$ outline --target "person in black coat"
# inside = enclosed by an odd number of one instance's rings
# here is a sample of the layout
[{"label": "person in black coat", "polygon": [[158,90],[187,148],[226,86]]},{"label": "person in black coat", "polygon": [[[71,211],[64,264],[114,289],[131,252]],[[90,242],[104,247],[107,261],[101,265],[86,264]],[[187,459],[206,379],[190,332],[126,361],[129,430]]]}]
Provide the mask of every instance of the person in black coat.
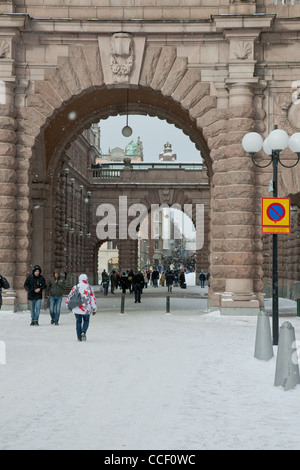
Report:
[{"label": "person in black coat", "polygon": [[152,271],[152,275],[153,287],[158,287],[159,273],[157,269],[155,268],[153,272]]},{"label": "person in black coat", "polygon": [[122,289],[122,293],[125,294],[126,294],[126,290],[128,289],[128,279],[124,271],[123,274],[120,279],[120,284]]},{"label": "person in black coat", "polygon": [[173,285],[175,278],[173,272],[174,271],[169,271],[167,274],[166,279],[166,283],[168,288],[168,292],[172,292]]},{"label": "person in black coat", "polygon": [[182,271],[180,275],[179,281],[180,285],[180,286],[182,289],[186,289],[187,285],[186,287],[186,280],[184,271]]},{"label": "person in black coat", "polygon": [[31,326],[39,326],[39,318],[41,306],[43,291],[46,287],[46,282],[43,276],[41,275],[42,271],[41,267],[38,265],[34,266],[34,267],[31,275],[27,277],[24,286],[28,294],[28,300],[30,304],[31,316]]},{"label": "person in black coat", "polygon": [[0,309],[1,311],[2,303],[2,289],[9,289],[10,287],[10,285],[6,278],[1,275],[0,276]]},{"label": "person in black coat", "polygon": [[206,276],[204,272],[203,271],[202,269],[201,272],[199,276],[199,277],[201,288],[204,288],[205,286]]},{"label": "person in black coat", "polygon": [[133,276],[133,287],[135,295],[135,303],[141,303],[141,296],[144,285],[144,277],[140,270],[139,269],[138,273]]}]

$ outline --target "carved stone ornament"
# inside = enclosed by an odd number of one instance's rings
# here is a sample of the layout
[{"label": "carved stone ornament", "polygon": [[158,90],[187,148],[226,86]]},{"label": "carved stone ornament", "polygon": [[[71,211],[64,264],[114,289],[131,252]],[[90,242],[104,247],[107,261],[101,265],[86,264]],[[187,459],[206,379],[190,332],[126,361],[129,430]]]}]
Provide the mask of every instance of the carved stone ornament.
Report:
[{"label": "carved stone ornament", "polygon": [[132,71],[134,59],[134,53],[133,40],[130,34],[124,33],[116,33],[111,37],[110,46],[110,62],[112,71],[114,78],[115,83],[128,83]]},{"label": "carved stone ornament", "polygon": [[282,93],[274,93],[274,123],[278,125],[282,129],[286,130],[290,135],[295,132],[300,130],[300,103],[295,105],[292,101],[292,92],[284,92]]},{"label": "carved stone ornament", "polygon": [[239,60],[245,60],[249,58],[251,56],[252,52],[252,47],[251,43],[242,41],[234,45],[233,50],[233,55]]},{"label": "carved stone ornament", "polygon": [[5,58],[7,57],[10,51],[10,48],[8,44],[5,40],[1,40],[0,43],[0,59]]}]

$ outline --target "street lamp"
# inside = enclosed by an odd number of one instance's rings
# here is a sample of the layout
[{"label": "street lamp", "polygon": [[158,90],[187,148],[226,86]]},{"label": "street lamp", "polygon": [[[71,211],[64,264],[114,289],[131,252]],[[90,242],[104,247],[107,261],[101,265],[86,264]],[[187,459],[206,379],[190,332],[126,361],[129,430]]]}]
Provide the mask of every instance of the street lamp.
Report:
[{"label": "street lamp", "polygon": [[[252,132],[245,135],[242,141],[243,149],[250,154],[253,162],[258,168],[266,168],[272,164],[273,164],[273,197],[278,198],[278,166],[279,162],[284,168],[293,168],[300,162],[300,133],[295,133],[289,138],[288,134],[283,130],[278,129],[276,125],[275,128],[263,142],[263,138],[258,133]],[[273,268],[272,291],[272,296],[273,300],[272,307],[273,337],[273,344],[278,346],[279,334],[279,319],[278,296],[278,234],[273,234]],[[287,165],[282,162],[280,158],[280,154],[288,145],[292,151],[297,154],[297,161],[292,165]],[[264,165],[259,165],[255,160],[255,154],[262,149],[270,157],[270,161]]]}]

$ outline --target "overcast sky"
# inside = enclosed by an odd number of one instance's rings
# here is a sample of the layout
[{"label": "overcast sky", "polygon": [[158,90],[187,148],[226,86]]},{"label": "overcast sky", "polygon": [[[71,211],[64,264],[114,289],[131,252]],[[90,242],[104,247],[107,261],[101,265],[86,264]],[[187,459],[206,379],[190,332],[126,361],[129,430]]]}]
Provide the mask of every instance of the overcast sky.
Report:
[{"label": "overcast sky", "polygon": [[163,152],[164,148],[164,144],[168,142],[172,144],[173,153],[177,153],[177,162],[190,162],[201,163],[201,158],[200,153],[196,148],[192,141],[181,130],[166,122],[154,117],[135,115],[133,116],[129,115],[129,125],[133,130],[132,136],[128,138],[123,137],[121,130],[126,124],[126,116],[122,116],[110,117],[106,120],[101,120],[99,124],[101,131],[101,149],[103,154],[107,153],[109,148],[121,147],[123,150],[129,142],[133,140],[136,142],[139,136],[143,144],[144,152],[144,162],[159,162],[159,154]]}]

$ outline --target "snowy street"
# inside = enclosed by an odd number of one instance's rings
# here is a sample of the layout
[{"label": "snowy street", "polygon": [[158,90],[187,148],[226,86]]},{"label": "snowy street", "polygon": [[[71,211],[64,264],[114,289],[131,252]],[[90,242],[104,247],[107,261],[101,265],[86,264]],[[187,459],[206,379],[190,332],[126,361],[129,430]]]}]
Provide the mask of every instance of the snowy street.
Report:
[{"label": "snowy street", "polygon": [[[276,358],[267,363],[253,359],[257,318],[243,317],[222,317],[217,313],[205,314],[206,301],[199,299],[171,299],[172,315],[164,314],[164,298],[152,298],[149,291],[140,306],[127,296],[127,315],[119,315],[119,296],[98,299],[98,314],[92,318],[87,343],[77,343],[74,317],[64,309],[59,327],[50,325],[49,313],[41,313],[40,327],[29,327],[30,313],[0,313],[0,342],[4,342],[6,349],[6,365],[0,365],[0,450],[21,449],[103,449],[107,450],[218,449],[300,449],[299,387],[289,392],[274,387]],[[300,319],[284,317],[280,323],[289,319],[296,328],[296,338],[300,340]]]}]

